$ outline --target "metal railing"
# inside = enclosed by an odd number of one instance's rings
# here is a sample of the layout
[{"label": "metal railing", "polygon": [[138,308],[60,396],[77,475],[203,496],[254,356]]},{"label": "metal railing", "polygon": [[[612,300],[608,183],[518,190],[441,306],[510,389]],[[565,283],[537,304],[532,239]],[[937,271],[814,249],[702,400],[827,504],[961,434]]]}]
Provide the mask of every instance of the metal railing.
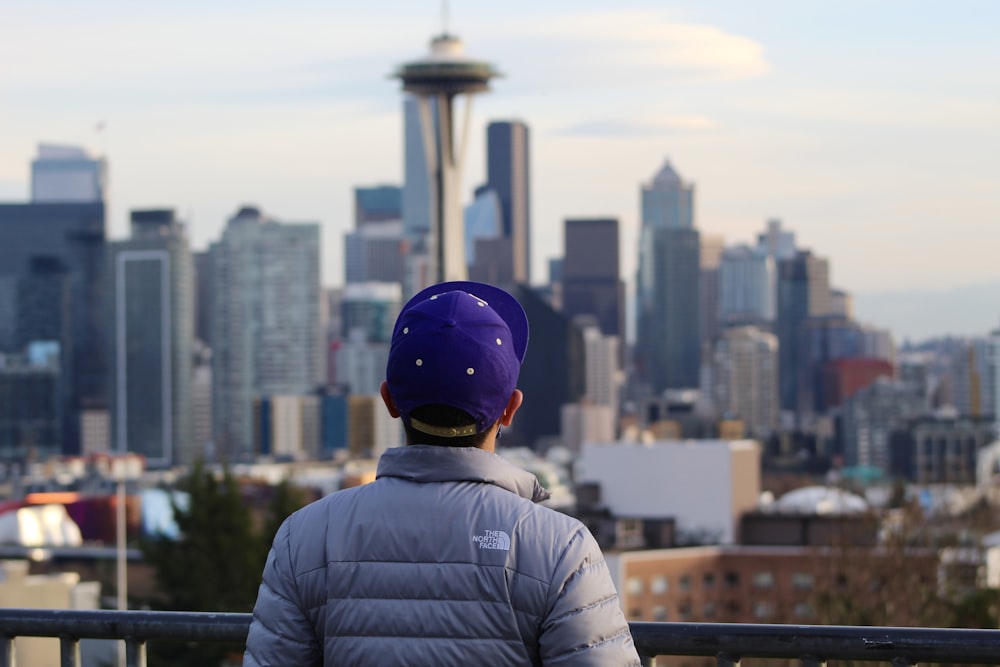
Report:
[{"label": "metal railing", "polygon": [[[804,667],[818,667],[831,660],[883,661],[898,666],[931,663],[1000,664],[1000,630],[842,626],[637,622],[629,624],[637,647],[647,665],[655,665],[655,656],[714,656],[719,667],[735,667],[744,658],[798,659]],[[24,609],[0,609],[0,667],[15,667],[14,639],[18,637],[50,637],[60,639],[60,667],[80,667],[80,639],[102,639],[125,640],[127,667],[145,667],[147,641],[245,642],[251,614],[231,613]]]}]

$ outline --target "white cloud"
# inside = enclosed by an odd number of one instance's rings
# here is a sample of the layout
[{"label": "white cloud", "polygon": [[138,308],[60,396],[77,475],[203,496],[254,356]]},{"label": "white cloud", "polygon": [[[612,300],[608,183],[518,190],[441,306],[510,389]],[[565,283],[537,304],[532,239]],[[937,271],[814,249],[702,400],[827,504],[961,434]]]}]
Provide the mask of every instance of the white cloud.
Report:
[{"label": "white cloud", "polygon": [[504,58],[520,70],[517,76],[545,77],[550,85],[656,85],[666,81],[703,82],[747,79],[767,74],[770,70],[762,45],[749,38],[732,34],[719,27],[677,21],[664,11],[626,9],[617,11],[588,12],[538,17],[530,22],[510,22],[500,25],[485,37],[498,49],[513,39],[530,46]]}]

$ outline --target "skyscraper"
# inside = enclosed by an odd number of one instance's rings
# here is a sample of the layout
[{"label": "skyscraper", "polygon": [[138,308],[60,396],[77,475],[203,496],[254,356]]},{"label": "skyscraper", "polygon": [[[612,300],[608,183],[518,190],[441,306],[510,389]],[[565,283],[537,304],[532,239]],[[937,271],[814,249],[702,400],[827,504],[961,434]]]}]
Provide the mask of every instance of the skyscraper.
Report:
[{"label": "skyscraper", "polygon": [[564,404],[578,402],[586,393],[585,354],[582,327],[566,315],[553,309],[537,291],[527,285],[516,284],[512,292],[523,307],[527,316],[531,333],[531,341],[521,368],[518,385],[527,397],[510,429],[504,429],[503,444],[544,449],[547,440],[559,437],[561,430],[561,409]]},{"label": "skyscraper", "polygon": [[768,219],[765,231],[758,235],[758,246],[762,248],[776,261],[793,258],[796,252],[795,237],[794,232],[783,230],[780,219]]},{"label": "skyscraper", "polygon": [[78,147],[43,143],[38,146],[38,155],[32,163],[31,201],[37,203],[91,203],[104,202],[106,198],[106,177],[107,169],[105,160],[88,154],[84,149]]},{"label": "skyscraper", "polygon": [[350,283],[373,282],[404,282],[406,275],[406,256],[409,246],[402,210],[403,189],[397,186],[384,185],[369,187],[358,187],[354,188],[355,210],[355,229],[344,236],[344,254],[345,282]]},{"label": "skyscraper", "polygon": [[641,193],[642,226],[670,228],[692,228],[694,224],[694,186],[683,182],[668,159],[650,183],[642,186]]},{"label": "skyscraper", "polygon": [[530,283],[530,235],[531,229],[530,212],[529,129],[523,121],[492,121],[487,128],[487,187],[495,191],[500,199],[502,222],[502,235],[511,241],[513,275],[509,280],[522,283]]},{"label": "skyscraper", "polygon": [[723,325],[730,326],[749,324],[773,327],[776,311],[775,303],[777,274],[773,258],[760,246],[753,248],[742,244],[726,248],[722,255],[719,270],[719,312]]},{"label": "skyscraper", "polygon": [[402,220],[402,188],[394,185],[379,185],[381,186],[359,187],[354,187],[355,213],[355,228],[360,228],[368,224]]},{"label": "skyscraper", "polygon": [[103,202],[87,203],[42,203],[0,204],[0,352],[24,353],[25,346],[43,337],[48,341],[55,339],[61,346],[59,357],[59,382],[66,386],[57,393],[66,397],[63,434],[63,454],[74,454],[80,452],[79,427],[80,411],[85,405],[107,407],[107,323],[104,310],[105,266],[105,207]]},{"label": "skyscraper", "polygon": [[650,183],[641,187],[642,222],[637,283],[637,364],[645,383],[652,392],[658,394],[666,389],[698,387],[699,383],[700,347],[699,287],[700,283],[700,239],[693,220],[693,185],[683,183],[668,160]]},{"label": "skyscraper", "polygon": [[717,337],[720,329],[719,298],[720,264],[724,246],[724,238],[720,235],[701,234],[700,239],[700,275],[699,290],[700,334],[702,341],[703,350],[710,350],[713,342]]},{"label": "skyscraper", "polygon": [[596,218],[592,219],[566,219],[565,224],[565,245],[562,282],[562,309],[569,316],[592,315],[596,318],[602,334],[624,338],[624,285],[620,278],[619,245],[619,220],[612,218]]},{"label": "skyscraper", "polygon": [[776,331],[779,341],[779,384],[782,410],[795,411],[800,407],[800,395],[803,374],[801,344],[804,323],[809,317],[825,315],[829,312],[829,268],[827,260],[814,255],[808,251],[797,251],[793,257],[778,261],[777,318]]},{"label": "skyscraper", "polygon": [[767,439],[778,425],[778,341],[774,335],[752,326],[731,327],[722,332],[715,344],[711,367],[711,387],[712,399],[718,413],[724,418],[743,420],[749,434],[758,439]]},{"label": "skyscraper", "polygon": [[182,223],[176,219],[173,209],[131,211],[131,239],[110,244],[113,316],[112,407],[113,422],[112,445],[116,451],[143,454],[151,464],[168,465],[191,462],[205,453],[192,450],[191,410],[194,322],[194,284],[192,256]]},{"label": "skyscraper", "polygon": [[[477,188],[473,202],[466,206],[464,211],[466,256],[469,263],[470,279],[477,280],[471,276],[480,272],[477,259],[483,264],[494,263],[497,258],[477,254],[476,249],[480,241],[491,241],[502,237],[501,224],[501,205],[499,197],[495,191],[485,186]],[[505,266],[511,266],[511,261],[504,261]],[[486,280],[481,282],[500,282],[495,280]]]},{"label": "skyscraper", "polygon": [[323,380],[326,372],[320,315],[319,225],[315,223],[285,224],[269,218],[253,207],[245,207],[229,220],[221,240],[211,246],[216,311],[213,320],[213,413],[216,447],[223,458],[250,456],[253,445],[253,407],[255,398],[284,395],[302,395],[312,392]]},{"label": "skyscraper", "polygon": [[370,222],[345,235],[344,252],[345,282],[350,283],[379,282],[405,282],[406,253],[409,244],[400,221]]}]

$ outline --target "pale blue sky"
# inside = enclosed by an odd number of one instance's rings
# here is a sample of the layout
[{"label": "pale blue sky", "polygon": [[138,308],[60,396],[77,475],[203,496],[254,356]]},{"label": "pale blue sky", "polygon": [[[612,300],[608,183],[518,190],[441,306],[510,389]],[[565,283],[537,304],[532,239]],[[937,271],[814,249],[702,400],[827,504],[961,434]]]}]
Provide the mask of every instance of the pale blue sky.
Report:
[{"label": "pale blue sky", "polygon": [[[945,289],[1000,280],[996,251],[1000,243],[1000,3],[989,1],[813,0],[481,3],[451,1],[450,28],[464,39],[469,55],[494,61],[505,74],[490,93],[475,99],[464,187],[468,193],[482,180],[485,125],[490,119],[518,117],[533,128],[534,277],[543,278],[547,258],[560,254],[564,217],[614,215],[622,221],[622,261],[630,279],[636,250],[640,186],[669,158],[682,176],[696,184],[697,226],[732,243],[750,241],[769,217],[780,217],[804,245],[831,259],[836,286],[858,293]],[[361,3],[304,1],[141,3],[0,0],[0,200],[26,199],[29,163],[39,141],[79,144],[110,157],[112,234],[122,235],[129,208],[173,205],[188,219],[195,247],[204,247],[242,203],[255,203],[285,221],[317,220],[323,223],[325,283],[342,281],[341,238],[351,224],[351,187],[402,180],[401,96],[389,74],[397,63],[424,55],[429,37],[441,28],[440,3],[379,0]],[[940,330],[963,331],[1000,320],[1000,294],[973,321]]]}]

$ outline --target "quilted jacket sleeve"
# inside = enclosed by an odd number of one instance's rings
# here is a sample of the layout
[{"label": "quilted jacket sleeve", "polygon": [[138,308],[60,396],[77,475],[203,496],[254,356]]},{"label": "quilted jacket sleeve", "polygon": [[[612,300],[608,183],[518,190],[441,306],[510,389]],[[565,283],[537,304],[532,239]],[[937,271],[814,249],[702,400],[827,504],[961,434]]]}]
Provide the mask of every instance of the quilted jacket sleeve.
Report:
[{"label": "quilted jacket sleeve", "polygon": [[587,529],[581,526],[569,541],[555,570],[550,589],[547,617],[543,622],[540,640],[540,652],[544,665],[637,666],[641,664],[604,558],[596,541]]},{"label": "quilted jacket sleeve", "polygon": [[305,609],[302,608],[294,575],[289,538],[291,520],[286,520],[277,533],[266,562],[249,632],[243,666],[248,667],[268,667],[280,665],[291,665],[310,667],[323,665],[322,648]]}]

